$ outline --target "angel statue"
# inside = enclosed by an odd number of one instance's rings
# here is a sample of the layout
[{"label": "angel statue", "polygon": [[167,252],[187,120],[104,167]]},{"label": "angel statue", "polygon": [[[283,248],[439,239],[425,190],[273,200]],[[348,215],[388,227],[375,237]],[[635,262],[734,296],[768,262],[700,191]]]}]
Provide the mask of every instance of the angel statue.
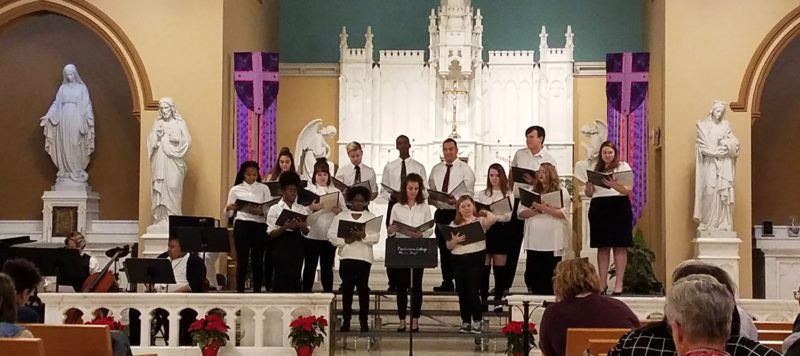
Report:
[{"label": "angel statue", "polygon": [[594,124],[583,125],[580,130],[581,133],[589,142],[582,142],[581,145],[587,152],[587,158],[588,159],[576,162],[574,171],[576,178],[583,182],[587,182],[586,171],[588,169],[593,169],[597,161],[601,144],[607,140],[608,134],[608,127],[605,121],[595,120]]},{"label": "angel statue", "polygon": [[295,154],[300,158],[296,160],[297,169],[297,173],[303,178],[313,181],[313,166],[318,158],[326,158],[332,175],[334,172],[334,165],[330,158],[330,145],[326,142],[326,138],[334,137],[337,133],[335,126],[323,126],[322,118],[315,118],[308,123],[301,131],[297,139]]}]

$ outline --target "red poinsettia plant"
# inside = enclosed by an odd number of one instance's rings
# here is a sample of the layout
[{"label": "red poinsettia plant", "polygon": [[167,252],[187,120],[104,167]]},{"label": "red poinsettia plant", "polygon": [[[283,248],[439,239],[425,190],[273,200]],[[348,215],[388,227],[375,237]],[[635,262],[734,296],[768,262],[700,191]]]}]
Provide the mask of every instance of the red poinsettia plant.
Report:
[{"label": "red poinsettia plant", "polygon": [[324,316],[299,316],[289,324],[291,329],[289,337],[293,346],[298,347],[306,346],[317,347],[321,345],[326,335],[325,327],[328,327],[328,322]]},{"label": "red poinsettia plant", "polygon": [[[523,326],[523,322],[519,321],[511,321],[503,327],[501,333],[507,337],[508,352],[512,354],[516,354],[524,352]],[[527,323],[528,331],[527,329],[529,348],[535,347],[535,340],[534,335],[536,335],[537,331],[534,323]]]},{"label": "red poinsettia plant", "polygon": [[113,330],[124,331],[124,326],[120,322],[116,321],[113,317],[109,316],[97,316],[93,320],[85,322],[85,324],[96,325],[104,325],[109,327],[109,330]]},{"label": "red poinsettia plant", "polygon": [[193,322],[188,329],[194,342],[201,348],[205,348],[207,346],[215,346],[217,347],[225,345],[229,337],[227,333],[229,327],[221,317],[212,314],[204,317]]}]

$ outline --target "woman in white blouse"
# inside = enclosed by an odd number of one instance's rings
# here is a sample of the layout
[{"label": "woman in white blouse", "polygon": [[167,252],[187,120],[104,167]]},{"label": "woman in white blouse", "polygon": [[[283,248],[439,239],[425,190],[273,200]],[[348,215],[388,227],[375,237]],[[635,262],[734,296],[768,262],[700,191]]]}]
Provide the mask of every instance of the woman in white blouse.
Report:
[{"label": "woman in white blouse", "polygon": [[269,196],[269,191],[266,185],[261,183],[258,163],[254,161],[247,161],[242,163],[235,180],[235,184],[229,192],[225,210],[229,218],[234,215],[234,239],[237,255],[237,292],[243,293],[245,289],[245,282],[247,275],[248,265],[252,265],[252,286],[255,293],[260,292],[264,280],[263,271],[263,263],[266,250],[266,219],[263,211],[257,212],[252,210],[244,211],[239,211],[235,201],[242,200],[257,203],[266,202]]},{"label": "woman in white blouse", "polygon": [[339,272],[342,283],[342,287],[343,322],[339,330],[345,332],[350,330],[350,322],[352,314],[352,304],[354,288],[358,288],[359,300],[359,310],[360,332],[369,332],[368,322],[369,304],[369,279],[370,271],[373,260],[373,245],[379,241],[379,233],[368,233],[363,229],[351,229],[349,236],[345,238],[340,237],[338,233],[340,221],[348,221],[365,223],[376,216],[365,209],[371,196],[370,190],[362,186],[356,186],[348,189],[346,193],[346,198],[352,208],[336,215],[328,231],[328,239],[335,246],[339,248],[340,265]]},{"label": "woman in white blouse", "polygon": [[[310,231],[304,240],[304,263],[302,279],[303,283],[303,291],[307,293],[312,292],[318,262],[320,267],[320,276],[323,293],[333,293],[333,271],[336,248],[328,240],[328,231],[333,220],[345,207],[344,199],[339,190],[333,186],[328,163],[325,158],[320,158],[315,163],[313,169],[314,184],[307,185],[306,189],[320,196],[332,193],[338,194],[338,205],[331,210],[318,215],[309,216]],[[318,202],[308,206],[310,210],[315,211],[322,209],[322,205]]]},{"label": "woman in white blouse", "polygon": [[[480,334],[482,330],[482,305],[479,294],[480,282],[485,260],[486,242],[482,241],[461,245],[467,240],[464,235],[454,233],[446,243],[446,247],[452,252],[452,261],[459,304],[460,314],[463,323],[457,332],[462,333],[469,333]],[[458,199],[456,206],[456,215],[454,220],[450,225],[456,227],[479,221],[484,231],[489,229],[498,219],[490,212],[483,209],[478,215],[473,198],[467,194]]]},{"label": "woman in white blouse", "polygon": [[[494,267],[494,301],[500,301],[506,289],[511,288],[507,284],[506,260],[509,249],[510,222],[513,212],[508,208],[508,213],[496,216],[498,221],[486,232],[487,237],[486,244],[486,254],[481,289],[481,297],[483,301],[488,301],[489,285],[489,277]],[[513,206],[513,194],[510,188],[506,173],[502,165],[495,163],[488,168],[486,189],[474,196],[476,202],[487,206],[504,199],[508,201],[509,207]],[[502,311],[502,305],[495,305],[495,311]]]},{"label": "woman in white blouse", "polygon": [[[429,205],[425,203],[423,178],[417,174],[411,172],[401,184],[399,202],[393,207],[387,230],[388,237],[409,238],[429,238],[433,233],[433,228],[423,231],[413,231],[408,235],[398,232],[397,222],[410,226],[419,226],[431,220],[432,218]],[[398,332],[406,332],[406,323],[408,296],[408,290],[411,286],[411,330],[415,332],[419,330],[418,323],[421,311],[422,299],[422,288],[423,269],[419,268],[412,269],[397,269],[394,274],[397,285],[397,307],[400,326]]]},{"label": "woman in white blouse", "polygon": [[[588,215],[590,226],[590,247],[598,249],[598,272],[603,293],[607,292],[608,272],[610,258],[609,254],[613,250],[616,273],[616,280],[612,295],[621,295],[623,290],[623,283],[625,271],[627,264],[627,248],[633,246],[632,225],[632,210],[630,200],[628,196],[632,189],[632,185],[624,185],[612,179],[606,179],[603,183],[610,188],[595,186],[591,183],[586,183],[585,194],[592,199]],[[601,144],[599,155],[600,157],[594,170],[598,172],[614,173],[631,171],[631,167],[625,162],[619,160],[616,147],[610,140]]]},{"label": "woman in white blouse", "polygon": [[518,218],[524,221],[524,234],[523,247],[527,252],[526,263],[525,280],[529,293],[540,295],[553,295],[553,279],[555,267],[562,258],[564,250],[569,242],[571,227],[567,219],[571,204],[569,192],[561,185],[555,166],[549,163],[542,163],[536,174],[536,180],[533,187],[534,192],[542,195],[554,192],[560,192],[562,207],[552,206],[542,203],[533,203],[531,207],[521,207],[518,211]]}]

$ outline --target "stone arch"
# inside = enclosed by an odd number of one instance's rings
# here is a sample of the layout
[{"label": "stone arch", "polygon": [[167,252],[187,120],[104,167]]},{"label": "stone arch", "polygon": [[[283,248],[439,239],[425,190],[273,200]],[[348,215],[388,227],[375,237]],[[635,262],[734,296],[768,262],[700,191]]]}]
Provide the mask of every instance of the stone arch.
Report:
[{"label": "stone arch", "polygon": [[741,83],[737,101],[730,104],[731,110],[742,112],[750,111],[753,121],[761,117],[761,101],[766,81],[777,59],[792,40],[800,34],[800,6],[798,6],[777,23],[764,38],[751,58]]},{"label": "stone arch", "polygon": [[139,119],[142,110],[157,110],[158,102],[153,99],[151,85],[141,58],[130,40],[125,34],[121,27],[114,22],[110,17],[85,0],[42,0],[38,1],[22,0],[12,0],[0,6],[0,29],[26,16],[37,13],[46,12],[53,13],[67,17],[78,22],[98,35],[112,50],[119,61],[127,78],[132,100],[133,116]]}]

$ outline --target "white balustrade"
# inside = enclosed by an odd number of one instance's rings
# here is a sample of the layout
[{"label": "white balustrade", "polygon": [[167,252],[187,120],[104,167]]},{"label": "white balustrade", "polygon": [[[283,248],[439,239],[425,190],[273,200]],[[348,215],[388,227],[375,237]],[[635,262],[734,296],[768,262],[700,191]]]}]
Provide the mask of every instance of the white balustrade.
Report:
[{"label": "white balustrade", "polygon": [[[213,309],[221,309],[226,313],[225,321],[230,328],[228,332],[231,341],[220,350],[220,355],[296,355],[288,337],[290,322],[300,315],[321,315],[330,321],[333,294],[254,294],[208,293],[203,294],[175,293],[43,293],[39,295],[45,305],[45,324],[63,324],[65,312],[72,307],[82,311],[86,320],[98,308],[106,308],[119,320],[121,316],[128,316],[127,309],[136,309],[150,321],[156,309],[163,309],[168,312],[169,336],[170,346],[154,346],[150,344],[151,322],[141,322],[141,346],[133,347],[134,353],[156,353],[161,356],[182,355],[200,355],[200,349],[195,346],[177,346],[179,328],[180,312],[185,309],[193,309],[201,317]],[[314,355],[331,355],[328,338],[315,350]],[[239,345],[235,347],[238,333]]]}]

